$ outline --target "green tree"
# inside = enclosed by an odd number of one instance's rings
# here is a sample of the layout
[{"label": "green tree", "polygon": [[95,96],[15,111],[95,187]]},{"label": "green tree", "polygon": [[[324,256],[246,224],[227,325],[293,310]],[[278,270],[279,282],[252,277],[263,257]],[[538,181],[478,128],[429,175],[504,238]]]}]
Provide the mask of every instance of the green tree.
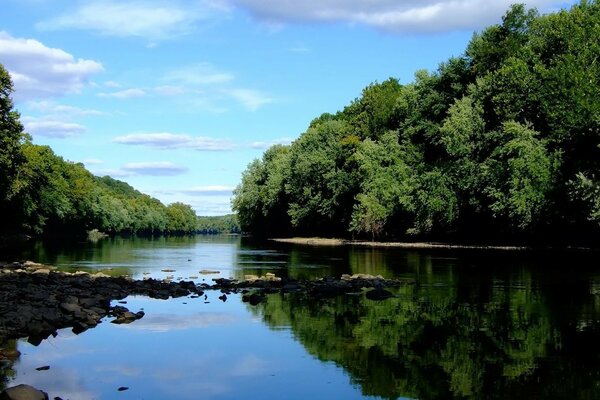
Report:
[{"label": "green tree", "polygon": [[290,173],[284,189],[289,199],[289,207],[288,211],[293,226],[303,231],[320,230],[327,234],[344,233],[348,229],[358,182],[355,178],[355,169],[351,162],[350,156],[354,151],[357,141],[348,124],[338,120],[330,120],[311,128],[292,144],[290,151]]},{"label": "green tree", "polygon": [[264,233],[274,234],[281,233],[288,233],[290,229],[290,218],[287,213],[288,207],[287,196],[285,188],[290,169],[289,146],[275,145],[268,149],[260,160],[254,160],[247,168],[242,177],[242,181],[234,191],[234,196],[232,200],[232,208],[238,215],[239,224],[242,231],[252,231],[257,234]]},{"label": "green tree", "polygon": [[[390,131],[382,136],[378,143],[368,139],[361,143],[356,153],[356,158],[361,176],[361,192],[356,196],[357,202],[354,208],[350,228],[353,232],[370,234],[372,239],[382,234],[393,216],[404,215],[404,227],[410,224],[415,207],[413,203],[412,193],[415,179],[410,168],[404,162],[404,153],[398,142],[398,134]],[[402,224],[398,224],[394,229],[401,229]]]},{"label": "green tree", "polygon": [[3,222],[2,230],[7,230],[14,229],[16,223],[13,219],[15,203],[11,200],[18,189],[15,184],[20,166],[26,161],[21,147],[28,138],[23,131],[23,127],[19,119],[19,113],[13,109],[12,95],[13,91],[13,85],[8,71],[0,63],[0,214],[6,217]]},{"label": "green tree", "polygon": [[172,233],[181,234],[187,234],[196,232],[197,219],[197,215],[190,205],[178,202],[168,205],[166,210],[167,218],[167,230]]},{"label": "green tree", "polygon": [[485,178],[488,183],[484,193],[489,197],[490,203],[489,208],[495,217],[508,222],[511,227],[523,230],[530,228],[535,224],[540,222],[550,203],[548,196],[554,183],[553,178],[556,164],[554,158],[547,152],[544,142],[538,138],[538,133],[527,127],[515,122],[508,122],[503,125],[502,138],[506,141],[496,148],[489,158],[483,165]]}]

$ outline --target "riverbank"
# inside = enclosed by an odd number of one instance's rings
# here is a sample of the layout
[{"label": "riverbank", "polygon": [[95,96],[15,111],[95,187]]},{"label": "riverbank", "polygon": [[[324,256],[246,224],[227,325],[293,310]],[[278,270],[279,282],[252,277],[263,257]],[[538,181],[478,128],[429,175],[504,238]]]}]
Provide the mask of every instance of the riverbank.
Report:
[{"label": "riverbank", "polygon": [[382,248],[417,249],[429,249],[452,250],[460,249],[469,250],[489,250],[512,251],[527,251],[539,249],[550,250],[570,250],[587,251],[598,250],[590,247],[566,246],[562,247],[544,246],[527,246],[505,245],[474,245],[447,243],[431,242],[387,242],[350,240],[335,238],[303,237],[294,237],[292,238],[273,238],[268,239],[275,242],[313,246],[352,246]]},{"label": "riverbank", "polygon": [[51,335],[55,335],[58,329],[71,328],[76,335],[94,327],[108,317],[112,318],[112,323],[130,323],[145,316],[143,311],[132,312],[125,307],[122,300],[131,295],[141,295],[157,299],[184,297],[206,301],[206,291],[220,291],[219,300],[226,301],[229,293],[242,293],[242,301],[255,305],[267,300],[268,295],[275,293],[299,292],[312,299],[362,292],[363,288],[372,288],[366,294],[367,298],[374,300],[384,299],[392,295],[383,288],[415,283],[413,281],[391,280],[365,274],[345,275],[338,278],[328,277],[312,280],[301,280],[283,279],[268,273],[264,276],[247,275],[243,281],[221,278],[214,279],[212,284],[181,280],[177,281],[149,279],[135,280],[123,277],[110,277],[101,273],[91,274],[84,272],[67,273],[58,271],[53,267],[28,261],[22,263],[14,262],[0,267],[0,350],[7,339],[27,337],[30,343],[37,344]]}]

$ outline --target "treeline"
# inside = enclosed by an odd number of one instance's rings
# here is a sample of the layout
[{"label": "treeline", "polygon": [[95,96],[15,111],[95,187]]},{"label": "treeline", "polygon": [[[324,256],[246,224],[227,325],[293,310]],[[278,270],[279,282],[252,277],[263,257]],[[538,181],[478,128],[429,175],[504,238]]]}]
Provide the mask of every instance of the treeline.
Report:
[{"label": "treeline", "polygon": [[362,95],[337,114],[324,114],[312,121],[307,131],[289,146],[275,145],[248,166],[234,194],[233,205],[243,230],[265,235],[289,235],[293,234],[359,236],[371,238],[396,238],[408,235],[425,235],[429,237],[484,239],[511,239],[598,238],[600,219],[600,8],[598,1],[583,1],[569,9],[543,16],[520,5],[513,5],[499,23],[474,35],[463,55],[442,63],[435,72],[417,71],[413,83],[402,85],[395,79],[372,84],[363,90]]},{"label": "treeline", "polygon": [[82,164],[69,162],[56,155],[49,146],[32,145],[30,138],[24,131],[17,112],[13,108],[11,97],[13,89],[9,74],[0,63],[0,234],[24,233],[38,235],[60,234],[77,235],[93,229],[112,234],[183,234],[196,232],[198,223],[196,213],[188,204],[176,203],[166,206],[158,200],[136,190],[126,183],[107,177],[95,177]]},{"label": "treeline", "polygon": [[197,233],[202,234],[239,234],[241,231],[237,220],[237,216],[233,214],[227,214],[229,215],[217,216],[199,216],[197,223]]}]

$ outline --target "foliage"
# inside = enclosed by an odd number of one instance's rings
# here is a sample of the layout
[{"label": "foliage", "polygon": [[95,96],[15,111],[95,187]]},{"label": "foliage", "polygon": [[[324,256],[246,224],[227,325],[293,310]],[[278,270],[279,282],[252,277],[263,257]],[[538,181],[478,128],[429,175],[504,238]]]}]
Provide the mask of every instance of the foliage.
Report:
[{"label": "foliage", "polygon": [[196,232],[203,234],[235,234],[242,233],[237,219],[237,215],[233,214],[227,214],[229,215],[217,216],[198,216]]},{"label": "foliage", "polygon": [[13,91],[13,86],[7,70],[0,63],[0,204],[10,200],[15,189],[13,185],[16,178],[18,168],[24,161],[24,156],[21,150],[21,146],[27,138],[23,131],[23,127],[19,119],[19,114],[14,110],[11,95]]},{"label": "foliage", "polygon": [[359,236],[387,238],[418,234],[468,237],[480,239],[513,237],[559,239],[580,231],[579,238],[599,234],[597,179],[600,173],[600,74],[600,2],[582,1],[569,9],[543,16],[518,4],[510,8],[500,24],[489,27],[474,35],[463,55],[441,63],[436,72],[417,71],[414,82],[403,85],[393,78],[369,85],[359,97],[337,114],[324,114],[312,121],[307,131],[290,145],[268,150],[261,161],[256,161],[248,167],[234,195],[233,204],[244,230],[265,235],[292,234]]}]

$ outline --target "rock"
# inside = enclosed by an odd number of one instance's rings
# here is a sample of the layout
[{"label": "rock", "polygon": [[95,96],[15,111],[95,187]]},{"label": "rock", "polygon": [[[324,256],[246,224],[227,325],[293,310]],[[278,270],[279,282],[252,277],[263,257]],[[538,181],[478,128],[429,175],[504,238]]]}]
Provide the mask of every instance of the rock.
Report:
[{"label": "rock", "polygon": [[221,272],[216,270],[210,270],[204,269],[198,272],[203,275],[215,274],[219,274]]},{"label": "rock", "polygon": [[50,366],[46,365],[47,366],[44,366],[36,368],[37,371],[45,371],[50,369]]},{"label": "rock", "polygon": [[48,275],[51,271],[49,269],[43,268],[42,269],[38,269],[32,272],[32,274],[43,274]]},{"label": "rock", "polygon": [[263,301],[265,300],[265,296],[260,295],[256,293],[255,293],[248,295],[244,295],[242,296],[242,300],[243,302],[247,302],[252,305],[257,305]]},{"label": "rock", "polygon": [[81,311],[81,307],[77,304],[71,303],[61,303],[60,306],[61,309],[66,312],[69,313],[73,314],[78,311]]},{"label": "rock", "polygon": [[112,323],[117,324],[128,324],[138,319],[135,314],[130,312],[131,311],[126,311],[117,317],[115,320],[111,321]]},{"label": "rock", "polygon": [[48,394],[42,391],[38,390],[31,386],[22,384],[7,389],[0,393],[0,400],[49,400]]},{"label": "rock", "polygon": [[176,270],[172,269],[163,269],[160,271],[165,272],[169,272],[167,273],[176,272]]},{"label": "rock", "polygon": [[366,295],[367,299],[378,301],[384,300],[394,296],[392,293],[384,289],[374,289],[372,290],[367,292]]},{"label": "rock", "polygon": [[128,387],[120,387],[116,390],[121,391],[125,391],[129,389]]}]

